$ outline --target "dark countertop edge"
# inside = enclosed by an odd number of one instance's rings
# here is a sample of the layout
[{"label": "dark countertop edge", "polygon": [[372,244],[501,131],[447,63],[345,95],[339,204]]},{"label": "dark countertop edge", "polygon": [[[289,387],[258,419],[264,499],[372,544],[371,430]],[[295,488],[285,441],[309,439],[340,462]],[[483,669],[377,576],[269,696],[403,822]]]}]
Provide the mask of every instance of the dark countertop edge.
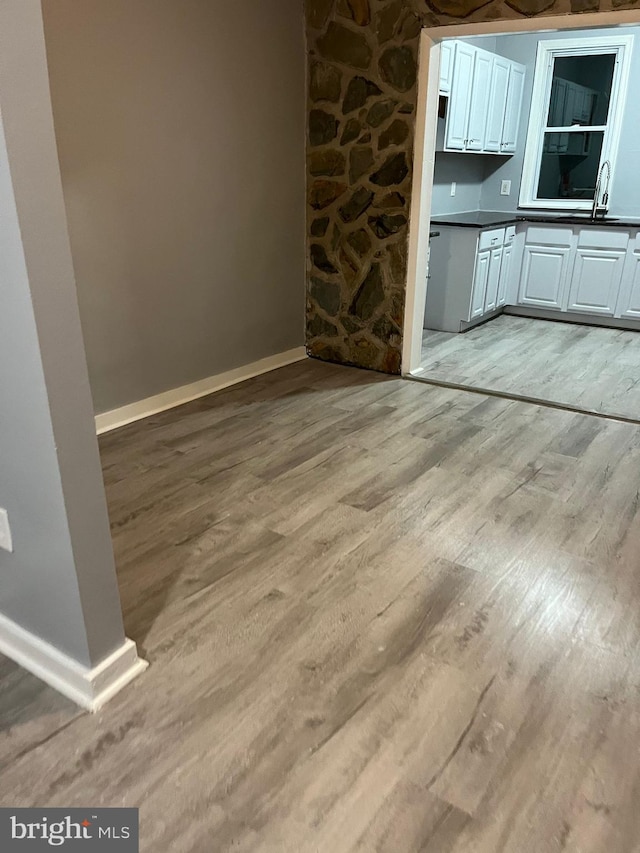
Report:
[{"label": "dark countertop edge", "polygon": [[[541,214],[531,214],[520,213],[510,215],[506,218],[497,218],[493,221],[482,224],[470,221],[457,221],[446,219],[447,215],[431,217],[430,224],[434,226],[444,226],[470,228],[481,230],[524,222],[538,223],[542,224],[553,223],[563,226],[571,227],[575,225],[598,226],[626,228],[640,227],[640,219],[634,221],[622,219],[616,219],[593,221],[587,219],[574,222],[558,222],[559,217],[551,215],[547,217]],[[454,216],[463,214],[452,214]]]},{"label": "dark countertop edge", "polygon": [[445,217],[432,217],[429,223],[433,226],[447,226],[482,229],[496,227],[503,225],[514,224],[520,221],[524,221],[520,217],[512,216],[508,218],[500,219],[486,223],[482,223],[473,222],[469,220],[465,221],[456,221],[448,219]]},{"label": "dark countertop edge", "polygon": [[556,217],[546,217],[532,214],[530,215],[518,215],[517,221],[521,221],[544,224],[552,223],[556,221],[558,225],[562,225],[572,227],[576,225],[583,226],[591,226],[621,228],[640,228],[640,220],[633,221],[622,218],[617,218],[605,220],[582,220],[571,222],[562,221],[558,222]]}]

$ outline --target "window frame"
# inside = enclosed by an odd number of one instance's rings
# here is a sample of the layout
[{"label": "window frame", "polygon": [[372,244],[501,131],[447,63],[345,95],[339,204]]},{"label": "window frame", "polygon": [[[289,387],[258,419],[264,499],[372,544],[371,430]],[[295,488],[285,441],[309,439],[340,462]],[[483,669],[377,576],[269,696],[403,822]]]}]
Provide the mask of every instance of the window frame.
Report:
[{"label": "window frame", "polygon": [[[619,144],[629,82],[630,66],[634,40],[634,35],[618,35],[555,40],[542,40],[538,44],[533,86],[530,117],[526,140],[519,200],[519,207],[577,211],[591,210],[594,200],[566,199],[536,199],[545,133],[550,132],[560,132],[564,133],[604,131],[604,135],[599,168],[605,160],[611,161],[612,169],[610,185],[613,186],[617,152]],[[555,57],[616,53],[609,112],[606,126],[547,127]]]}]

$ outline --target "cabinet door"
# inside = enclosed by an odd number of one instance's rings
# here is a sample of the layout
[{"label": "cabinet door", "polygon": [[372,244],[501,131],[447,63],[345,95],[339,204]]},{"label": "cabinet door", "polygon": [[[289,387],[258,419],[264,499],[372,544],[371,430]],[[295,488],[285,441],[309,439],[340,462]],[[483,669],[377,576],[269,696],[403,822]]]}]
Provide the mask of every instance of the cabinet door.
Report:
[{"label": "cabinet door", "polygon": [[485,313],[493,311],[498,307],[498,297],[499,283],[503,253],[503,247],[501,246],[491,251],[487,281],[484,309]]},{"label": "cabinet door", "polygon": [[561,310],[562,306],[562,300],[568,260],[571,251],[570,247],[525,245],[520,286],[519,303],[544,308]]},{"label": "cabinet door", "polygon": [[515,153],[519,128],[525,76],[525,67],[516,63],[510,63],[509,79],[501,146],[501,153]]},{"label": "cabinet door", "polygon": [[465,149],[465,142],[468,137],[467,133],[469,112],[476,48],[461,42],[456,42],[455,49],[453,79],[448,108],[445,136],[445,149],[461,151]]},{"label": "cabinet door", "polygon": [[501,307],[505,305],[507,301],[507,297],[509,281],[511,270],[511,263],[513,251],[512,243],[504,246],[500,271],[497,301],[497,307]]},{"label": "cabinet door", "polygon": [[509,74],[510,62],[506,59],[496,56],[493,63],[490,93],[488,105],[487,124],[485,138],[485,150],[491,152],[499,152],[501,148]]},{"label": "cabinet door", "polygon": [[587,313],[613,316],[621,283],[625,256],[625,252],[600,249],[589,249],[578,247],[570,286],[568,310]]},{"label": "cabinet door", "polygon": [[469,119],[467,129],[467,138],[465,144],[465,149],[471,151],[482,151],[485,146],[485,138],[487,119],[487,102],[489,97],[491,81],[491,70],[494,58],[486,51],[478,50],[475,59],[469,108]]},{"label": "cabinet door", "polygon": [[622,284],[620,290],[616,316],[638,320],[640,317],[640,251],[630,251],[627,256],[624,267]]},{"label": "cabinet door", "polygon": [[484,250],[477,253],[473,285],[469,319],[470,320],[480,317],[484,313],[485,297],[487,286],[491,256],[491,250]]},{"label": "cabinet door", "polygon": [[455,44],[453,41],[443,41],[440,46],[440,77],[439,90],[441,94],[450,94],[453,74],[453,68]]}]

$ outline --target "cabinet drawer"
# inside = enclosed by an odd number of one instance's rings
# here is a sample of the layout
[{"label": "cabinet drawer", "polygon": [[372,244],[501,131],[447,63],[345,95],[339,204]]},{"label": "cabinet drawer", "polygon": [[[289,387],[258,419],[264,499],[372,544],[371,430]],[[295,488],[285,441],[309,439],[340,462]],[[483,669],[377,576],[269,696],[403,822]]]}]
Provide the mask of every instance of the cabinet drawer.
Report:
[{"label": "cabinet drawer", "polygon": [[589,227],[589,228],[581,229],[578,236],[578,248],[596,248],[610,250],[626,250],[629,238],[628,231],[618,231],[606,226],[602,228]]},{"label": "cabinet drawer", "polygon": [[485,249],[494,248],[503,245],[505,236],[505,228],[495,229],[480,232],[478,248],[481,251]]},{"label": "cabinet drawer", "polygon": [[516,226],[515,225],[511,226],[508,226],[505,231],[505,236],[504,241],[505,245],[512,244],[515,238],[516,232]]},{"label": "cabinet drawer", "polygon": [[534,226],[527,228],[526,237],[526,244],[546,246],[557,246],[572,247],[573,229],[554,226]]}]

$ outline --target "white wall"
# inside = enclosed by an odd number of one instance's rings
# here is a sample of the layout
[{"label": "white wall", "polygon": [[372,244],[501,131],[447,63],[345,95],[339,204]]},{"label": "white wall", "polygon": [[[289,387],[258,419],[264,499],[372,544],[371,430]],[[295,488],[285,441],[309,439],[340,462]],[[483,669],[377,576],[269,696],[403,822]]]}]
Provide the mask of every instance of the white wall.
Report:
[{"label": "white wall", "polygon": [[305,61],[302,0],[42,0],[56,133],[95,412],[102,412],[303,344],[305,256],[304,142],[305,124]]}]

